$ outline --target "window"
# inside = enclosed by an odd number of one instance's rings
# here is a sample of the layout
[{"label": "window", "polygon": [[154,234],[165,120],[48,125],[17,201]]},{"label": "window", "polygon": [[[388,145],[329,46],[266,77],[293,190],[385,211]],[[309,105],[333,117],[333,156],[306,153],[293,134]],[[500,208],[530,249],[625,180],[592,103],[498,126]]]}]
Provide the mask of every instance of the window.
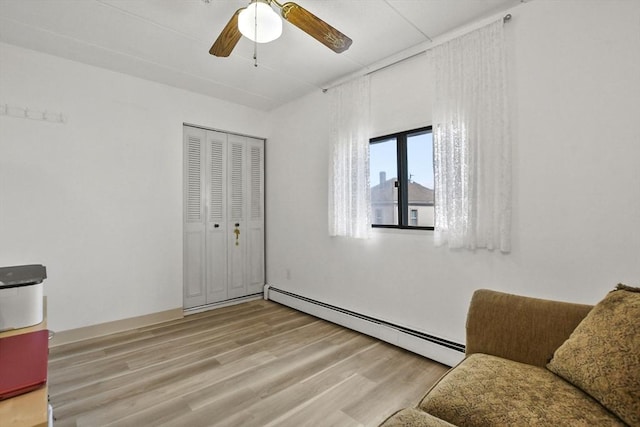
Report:
[{"label": "window", "polygon": [[423,128],[370,139],[370,172],[372,212],[375,212],[372,227],[426,229],[434,229],[434,200],[433,147],[431,127]]}]

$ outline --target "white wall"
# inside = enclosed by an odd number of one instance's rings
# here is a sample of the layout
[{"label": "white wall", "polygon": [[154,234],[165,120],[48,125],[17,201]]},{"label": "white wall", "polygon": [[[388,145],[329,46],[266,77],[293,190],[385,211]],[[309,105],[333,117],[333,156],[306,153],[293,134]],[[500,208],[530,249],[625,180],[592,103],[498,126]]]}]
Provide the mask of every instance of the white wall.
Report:
[{"label": "white wall", "polygon": [[[513,251],[509,254],[480,250],[473,252],[434,248],[431,231],[376,231],[369,241],[333,238],[327,236],[328,96],[317,92],[273,112],[274,128],[267,146],[267,281],[272,286],[449,339],[464,343],[464,323],[471,292],[480,287],[533,296],[594,304],[620,281],[635,285],[640,283],[640,127],[640,1],[558,1],[536,0],[512,9],[513,19],[507,24],[514,144],[513,197]],[[424,55],[372,75],[373,136],[430,124],[430,82]]]},{"label": "white wall", "polygon": [[44,288],[48,298],[49,328],[60,331],[182,307],[182,122],[263,137],[267,135],[266,114],[208,97],[0,43],[0,103],[62,113],[68,118],[66,125],[0,116],[0,266],[40,263],[47,267],[48,275]]}]

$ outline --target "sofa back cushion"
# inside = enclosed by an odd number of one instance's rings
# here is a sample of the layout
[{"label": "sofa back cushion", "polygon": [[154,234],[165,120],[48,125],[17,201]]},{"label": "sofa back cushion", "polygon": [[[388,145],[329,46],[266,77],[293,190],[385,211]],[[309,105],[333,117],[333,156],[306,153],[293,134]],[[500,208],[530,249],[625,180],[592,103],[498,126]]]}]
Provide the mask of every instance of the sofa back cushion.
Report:
[{"label": "sofa back cushion", "polygon": [[591,310],[594,306],[534,298],[483,289],[479,289],[474,292],[468,312],[466,328],[466,356],[476,353],[488,354],[541,367],[545,367],[553,355],[555,350],[567,340],[570,335]]},{"label": "sofa back cushion", "polygon": [[557,349],[547,368],[587,393],[631,426],[640,426],[640,288],[633,288],[619,284],[616,290],[612,291],[599,303],[593,309],[577,327],[568,340]]}]

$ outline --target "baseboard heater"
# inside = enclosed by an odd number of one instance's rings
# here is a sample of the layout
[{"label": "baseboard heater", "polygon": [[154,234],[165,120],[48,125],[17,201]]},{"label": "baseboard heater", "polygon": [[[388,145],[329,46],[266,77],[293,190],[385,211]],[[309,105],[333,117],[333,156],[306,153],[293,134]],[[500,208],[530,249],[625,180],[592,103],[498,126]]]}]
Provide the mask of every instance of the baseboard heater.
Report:
[{"label": "baseboard heater", "polygon": [[298,310],[377,338],[449,366],[454,366],[464,358],[465,346],[461,344],[432,335],[339,307],[289,292],[266,284],[264,291],[264,298],[271,300]]}]

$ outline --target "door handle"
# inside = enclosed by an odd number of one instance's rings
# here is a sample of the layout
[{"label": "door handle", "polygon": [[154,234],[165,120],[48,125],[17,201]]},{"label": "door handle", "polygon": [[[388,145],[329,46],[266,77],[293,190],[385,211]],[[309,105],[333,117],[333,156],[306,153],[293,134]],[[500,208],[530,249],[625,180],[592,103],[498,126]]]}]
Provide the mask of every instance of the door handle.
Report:
[{"label": "door handle", "polygon": [[235,227],[236,227],[233,232],[234,233],[236,238],[235,243],[236,246],[240,245],[239,244],[239,237],[240,233],[239,224],[236,224]]}]

